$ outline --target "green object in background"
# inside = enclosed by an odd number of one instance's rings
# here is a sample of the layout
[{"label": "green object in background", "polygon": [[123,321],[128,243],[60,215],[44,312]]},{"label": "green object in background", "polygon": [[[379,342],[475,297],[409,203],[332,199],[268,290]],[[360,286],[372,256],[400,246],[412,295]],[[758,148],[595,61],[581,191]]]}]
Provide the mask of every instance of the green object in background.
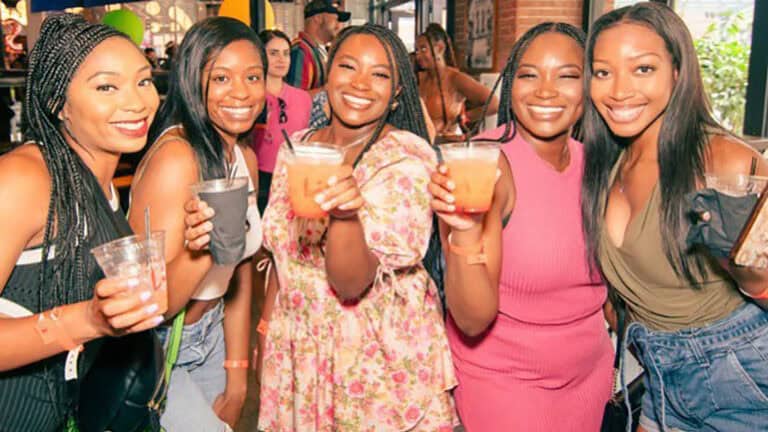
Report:
[{"label": "green object in background", "polygon": [[102,20],[102,23],[124,33],[135,43],[139,45],[143,42],[144,32],[144,24],[140,18],[134,13],[127,9],[118,9],[105,14]]}]

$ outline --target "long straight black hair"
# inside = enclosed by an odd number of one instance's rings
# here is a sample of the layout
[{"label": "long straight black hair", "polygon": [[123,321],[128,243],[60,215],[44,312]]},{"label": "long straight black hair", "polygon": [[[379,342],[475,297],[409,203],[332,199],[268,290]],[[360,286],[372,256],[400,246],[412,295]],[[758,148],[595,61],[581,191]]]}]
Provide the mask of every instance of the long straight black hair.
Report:
[{"label": "long straight black hair", "polygon": [[706,265],[703,256],[689,256],[682,243],[684,220],[684,196],[695,189],[697,180],[703,179],[706,149],[710,132],[724,130],[713,117],[703,86],[699,65],[690,33],[682,20],[668,7],[660,3],[645,2],[615,10],[599,18],[593,25],[587,45],[585,65],[585,101],[583,123],[585,142],[585,167],[582,191],[582,208],[585,236],[590,262],[597,263],[604,226],[604,215],[611,171],[627,144],[613,134],[596,108],[590,94],[590,83],[593,76],[592,65],[596,41],[604,31],[623,23],[639,24],[650,29],[663,39],[678,76],[663,117],[658,142],[659,187],[661,194],[660,216],[662,237],[666,256],[677,274],[686,278],[690,283],[696,284],[691,259],[696,272],[700,275]]},{"label": "long straight black hair", "polygon": [[225,174],[225,162],[221,138],[213,126],[207,108],[209,82],[203,82],[204,69],[215,60],[224,48],[235,41],[246,40],[252,43],[259,53],[266,77],[268,65],[264,48],[257,34],[248,26],[236,19],[225,17],[212,17],[203,20],[192,26],[186,34],[175,57],[169,77],[170,84],[167,96],[149,133],[149,142],[154,143],[169,127],[180,124],[184,127],[185,137],[196,153],[203,179],[222,178]]}]

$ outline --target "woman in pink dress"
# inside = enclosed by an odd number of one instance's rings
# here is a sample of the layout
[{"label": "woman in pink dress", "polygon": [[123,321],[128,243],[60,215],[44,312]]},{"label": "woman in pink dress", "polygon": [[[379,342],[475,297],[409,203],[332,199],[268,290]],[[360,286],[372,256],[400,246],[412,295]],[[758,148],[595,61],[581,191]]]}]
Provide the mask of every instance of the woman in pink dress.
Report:
[{"label": "woman in pink dress", "polygon": [[598,275],[590,271],[583,242],[580,201],[583,155],[582,144],[571,138],[573,127],[582,112],[583,32],[568,24],[544,23],[529,30],[516,44],[504,69],[498,128],[477,138],[500,140],[503,155],[498,164],[500,173],[489,212],[479,215],[464,215],[455,213],[452,181],[444,165],[429,184],[434,197],[432,207],[440,216],[447,269],[445,284],[449,312],[448,333],[459,384],[454,394],[461,419],[468,432],[503,431],[598,431],[604,406],[611,394],[613,353],[601,310],[607,295]]}]

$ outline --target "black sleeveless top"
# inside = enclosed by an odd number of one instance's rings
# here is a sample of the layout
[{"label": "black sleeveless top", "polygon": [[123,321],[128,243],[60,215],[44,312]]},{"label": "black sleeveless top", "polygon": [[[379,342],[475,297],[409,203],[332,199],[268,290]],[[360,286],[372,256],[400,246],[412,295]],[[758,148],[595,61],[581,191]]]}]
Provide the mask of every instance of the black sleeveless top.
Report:
[{"label": "black sleeveless top", "polygon": [[[55,432],[61,432],[72,407],[64,379],[64,364],[67,353],[63,353],[14,370],[0,373],[0,431],[5,432]],[[0,298],[11,301],[35,314],[63,303],[70,304],[92,298],[92,290],[86,298],[79,298],[67,292],[65,302],[57,301],[51,286],[40,287],[39,275],[43,271],[42,258],[42,246],[23,250],[2,292]],[[86,224],[86,251],[117,238],[133,234],[120,207],[116,191],[112,190],[112,203],[106,198],[91,171],[82,164],[83,170],[83,181],[87,184],[85,189],[94,191],[92,200],[95,205],[94,220]],[[79,376],[83,376],[90,367],[101,342],[97,339],[86,345],[78,360]],[[92,255],[86,252],[86,276],[91,290],[104,276]],[[47,265],[47,271],[51,272],[62,264],[52,248]],[[49,276],[46,281],[53,279]]]}]

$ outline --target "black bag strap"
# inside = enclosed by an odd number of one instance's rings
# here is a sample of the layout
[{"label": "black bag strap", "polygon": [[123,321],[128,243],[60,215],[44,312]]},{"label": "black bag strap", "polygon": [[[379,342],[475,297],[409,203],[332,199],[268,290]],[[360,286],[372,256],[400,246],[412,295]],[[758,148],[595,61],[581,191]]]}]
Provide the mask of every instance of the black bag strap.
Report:
[{"label": "black bag strap", "polygon": [[619,300],[612,303],[617,317],[617,336],[616,349],[613,368],[617,371],[620,367],[621,353],[624,347],[626,319],[626,306],[623,301]]}]

